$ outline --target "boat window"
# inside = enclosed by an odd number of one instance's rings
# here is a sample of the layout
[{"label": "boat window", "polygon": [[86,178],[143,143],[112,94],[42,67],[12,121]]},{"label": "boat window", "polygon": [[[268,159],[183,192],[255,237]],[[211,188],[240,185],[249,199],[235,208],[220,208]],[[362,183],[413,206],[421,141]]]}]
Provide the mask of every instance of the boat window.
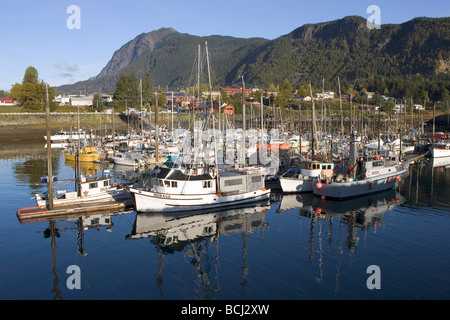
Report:
[{"label": "boat window", "polygon": [[261,176],[255,176],[251,178],[251,182],[254,183],[261,182]]},{"label": "boat window", "polygon": [[103,186],[108,186],[109,184],[109,180],[106,180],[103,182]]},{"label": "boat window", "polygon": [[224,184],[226,185],[224,186],[232,186],[236,185],[243,184],[243,180],[241,179],[232,179],[228,180],[225,180]]},{"label": "boat window", "polygon": [[89,189],[96,188],[98,187],[98,182],[92,182],[94,183],[89,183]]},{"label": "boat window", "polygon": [[157,180],[157,181],[160,187],[161,185],[161,187],[164,186],[163,181],[164,180],[158,179]]},{"label": "boat window", "polygon": [[173,188],[177,188],[177,181],[171,181],[171,187]]},{"label": "boat window", "polygon": [[164,180],[165,187],[170,187],[170,181]]},{"label": "boat window", "polygon": [[203,188],[211,188],[211,181],[203,181]]}]

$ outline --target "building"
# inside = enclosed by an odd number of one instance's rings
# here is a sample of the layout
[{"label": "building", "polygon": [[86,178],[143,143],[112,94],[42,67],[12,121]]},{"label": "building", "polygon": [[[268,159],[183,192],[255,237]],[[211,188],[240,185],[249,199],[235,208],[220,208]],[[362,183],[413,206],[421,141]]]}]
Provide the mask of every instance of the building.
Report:
[{"label": "building", "polygon": [[92,106],[93,104],[93,96],[79,96],[75,97],[71,97],[70,100],[70,104],[73,106]]},{"label": "building", "polygon": [[334,97],[335,93],[330,91],[331,92],[316,93],[317,99],[334,99]]},{"label": "building", "polygon": [[14,100],[8,97],[0,97],[0,106],[11,106],[15,105],[15,104]]}]

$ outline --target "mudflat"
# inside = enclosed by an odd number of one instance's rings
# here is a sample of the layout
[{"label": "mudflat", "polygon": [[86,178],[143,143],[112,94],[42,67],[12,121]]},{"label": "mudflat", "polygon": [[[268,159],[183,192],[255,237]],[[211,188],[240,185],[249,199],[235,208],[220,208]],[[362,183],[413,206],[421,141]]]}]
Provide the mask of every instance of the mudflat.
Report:
[{"label": "mudflat", "polygon": [[16,126],[2,126],[0,129],[0,144],[4,146],[8,145],[12,145],[30,143],[37,143],[41,142],[45,145],[46,141],[44,137],[46,134],[46,128],[40,128]]}]

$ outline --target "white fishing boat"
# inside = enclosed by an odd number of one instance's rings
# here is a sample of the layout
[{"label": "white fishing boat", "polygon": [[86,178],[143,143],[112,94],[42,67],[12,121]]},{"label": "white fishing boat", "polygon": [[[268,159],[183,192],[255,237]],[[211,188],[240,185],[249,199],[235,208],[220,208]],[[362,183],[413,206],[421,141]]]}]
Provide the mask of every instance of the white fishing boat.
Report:
[{"label": "white fishing boat", "polygon": [[313,192],[313,182],[319,175],[325,178],[333,176],[334,166],[334,162],[326,162],[307,160],[305,160],[300,162],[298,166],[291,167],[288,171],[279,178],[281,188],[284,193],[288,193]]},{"label": "white fishing boat", "polygon": [[[50,139],[51,143],[60,143],[69,141],[80,140],[87,138],[87,136],[85,132],[81,130],[79,131],[72,131],[74,132],[61,130],[50,136]],[[48,137],[44,136],[45,140],[48,141]]]},{"label": "white fishing boat", "polygon": [[[77,191],[69,190],[58,190],[56,187],[54,191],[53,204],[54,207],[59,207],[80,204],[99,202],[124,202],[130,199],[130,194],[120,185],[111,182],[112,176],[106,172],[104,176],[81,176],[81,181],[77,183]],[[49,201],[47,193],[35,194],[35,198],[37,206],[45,207],[49,205]],[[72,179],[70,180],[61,180],[58,182],[66,182],[64,183],[75,181]],[[41,182],[46,182],[45,177]],[[66,184],[62,184],[63,187]]]},{"label": "white fishing boat", "polygon": [[156,166],[150,174],[150,180],[143,182],[142,186],[134,185],[128,188],[138,212],[164,212],[197,210],[229,207],[268,199],[271,191],[264,187],[265,174],[261,171],[253,169],[215,172],[214,168],[202,167],[175,167],[171,168]]},{"label": "white fishing boat", "polygon": [[143,166],[146,164],[145,157],[142,153],[134,152],[120,152],[115,155],[115,156],[111,157],[112,161],[116,164],[120,165],[135,166]]},{"label": "white fishing boat", "polygon": [[434,142],[431,148],[431,156],[434,158],[439,158],[450,157],[450,142],[442,141],[438,141],[440,142]]},{"label": "white fishing boat", "polygon": [[313,194],[322,198],[342,200],[363,196],[379,192],[393,188],[402,175],[406,174],[407,170],[401,166],[399,162],[393,159],[377,159],[371,160],[362,158],[357,161],[356,167],[350,166],[348,175],[338,174],[331,178],[318,177],[313,184]]}]

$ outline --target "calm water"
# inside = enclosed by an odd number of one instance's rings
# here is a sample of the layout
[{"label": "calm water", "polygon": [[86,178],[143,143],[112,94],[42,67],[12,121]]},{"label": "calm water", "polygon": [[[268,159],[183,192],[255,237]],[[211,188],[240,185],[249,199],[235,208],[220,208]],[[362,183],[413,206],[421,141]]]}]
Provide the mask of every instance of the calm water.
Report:
[{"label": "calm water", "polygon": [[[61,299],[65,300],[84,299],[215,300],[386,299],[450,299],[450,169],[434,168],[427,162],[411,167],[410,175],[400,182],[399,188],[374,196],[343,202],[325,201],[306,195],[283,196],[275,193],[270,203],[261,203],[252,207],[190,215],[164,215],[109,212],[83,217],[68,217],[61,220],[20,223],[16,216],[16,209],[34,205],[32,194],[44,190],[38,179],[46,174],[46,150],[41,146],[32,145],[0,152],[0,188],[2,203],[0,222],[3,236],[0,246],[3,258],[0,269],[0,299]],[[60,179],[73,178],[73,168],[61,154],[53,153],[54,174]],[[81,273],[80,289],[69,289],[66,282],[70,276],[69,266],[79,266]],[[112,168],[119,181],[137,179],[141,173],[125,168]],[[373,281],[380,283],[381,289],[369,289],[366,281],[373,275],[366,270],[373,265],[378,266],[380,277]],[[93,166],[84,168],[87,173],[104,168]]]}]

